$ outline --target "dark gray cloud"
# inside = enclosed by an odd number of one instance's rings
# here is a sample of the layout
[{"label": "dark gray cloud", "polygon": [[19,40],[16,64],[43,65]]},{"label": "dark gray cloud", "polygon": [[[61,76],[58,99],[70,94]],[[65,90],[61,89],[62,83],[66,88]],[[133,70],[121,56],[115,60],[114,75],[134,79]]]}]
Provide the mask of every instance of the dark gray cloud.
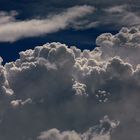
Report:
[{"label": "dark gray cloud", "polygon": [[101,121],[100,119],[100,123],[97,125],[88,129],[87,131],[81,134],[82,133],[77,133],[74,131],[68,131],[60,132],[60,131],[56,129],[52,129],[47,131],[41,132],[41,135],[37,138],[40,140],[55,140],[53,139],[58,140],[92,140],[90,139],[95,140],[110,140],[110,134],[112,133],[113,129],[115,129],[119,124],[119,122],[114,120],[112,121],[107,117],[109,116],[105,116]]},{"label": "dark gray cloud", "polygon": [[[1,82],[0,86],[1,96],[1,108],[0,139],[5,140],[33,140],[38,138],[42,140],[54,139],[59,140],[70,139],[83,140],[86,136],[85,140],[91,140],[92,138],[96,140],[133,140],[131,139],[139,140],[140,136],[139,137],[140,122],[139,118],[140,114],[139,109],[140,104],[139,103],[140,79],[139,53],[140,49],[139,44],[139,29],[135,28],[127,29],[129,28],[123,28],[118,34],[114,35],[107,33],[101,35],[97,38],[96,42],[98,46],[93,50],[81,50],[73,46],[69,47],[64,44],[58,43],[49,43],[34,48],[34,50],[28,50],[20,53],[20,58],[13,62],[8,63],[3,66],[1,64]],[[98,121],[106,115],[108,115],[111,120],[119,120],[112,124],[114,126],[119,121],[120,123],[118,127],[112,132],[109,119],[105,117],[108,123],[105,123],[105,128],[98,131],[95,129],[88,129],[97,124]]]}]

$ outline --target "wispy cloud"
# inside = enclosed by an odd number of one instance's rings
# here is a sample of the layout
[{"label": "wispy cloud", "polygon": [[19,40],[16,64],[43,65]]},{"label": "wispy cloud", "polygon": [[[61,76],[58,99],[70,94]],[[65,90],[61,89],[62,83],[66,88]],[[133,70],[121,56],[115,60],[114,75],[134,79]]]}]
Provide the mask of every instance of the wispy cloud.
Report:
[{"label": "wispy cloud", "polygon": [[13,11],[9,13],[4,12],[0,12],[0,41],[3,42],[13,42],[19,39],[27,37],[31,37],[43,35],[49,33],[56,32],[63,29],[70,27],[70,25],[75,24],[78,19],[83,17],[94,12],[95,10],[95,8],[91,6],[83,5],[85,6],[76,6],[69,8],[63,12],[60,13],[56,15],[53,15],[49,16],[45,19],[33,19],[22,21],[18,21],[15,16],[17,15],[16,11]]},{"label": "wispy cloud", "polygon": [[121,13],[125,11],[126,5],[118,5],[120,6],[115,6],[104,9],[105,12],[113,14],[114,13]]},{"label": "wispy cloud", "polygon": [[135,25],[140,26],[140,18],[137,12],[130,9],[129,5],[125,4],[126,5],[120,5],[112,6],[104,9],[102,10],[106,13],[103,13],[109,18],[103,17],[101,17],[100,20],[101,21],[103,20],[102,24],[107,25],[115,25],[116,28],[116,26],[121,27],[119,26],[123,27],[122,26],[130,27]]}]

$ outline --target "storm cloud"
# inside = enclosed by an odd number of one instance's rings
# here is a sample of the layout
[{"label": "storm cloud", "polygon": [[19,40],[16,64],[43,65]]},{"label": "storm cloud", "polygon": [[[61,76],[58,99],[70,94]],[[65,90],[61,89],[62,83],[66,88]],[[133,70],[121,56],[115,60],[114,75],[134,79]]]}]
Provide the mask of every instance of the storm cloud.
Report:
[{"label": "storm cloud", "polygon": [[3,66],[1,65],[0,75],[1,79],[0,89],[1,93],[0,130],[0,139],[7,140],[33,140],[37,139],[42,140],[133,140],[139,140],[140,119],[139,121],[140,112],[139,109],[140,105],[139,101],[140,81],[140,67],[139,62],[140,58],[139,54],[140,50],[139,41],[139,36],[140,32],[138,28],[122,28],[118,34],[114,35],[107,33],[100,35],[96,40],[97,47],[93,50],[84,50],[82,51],[74,46],[69,46],[57,42],[44,44],[43,46],[38,46],[31,50],[20,52],[20,58],[13,62],[7,63]]}]

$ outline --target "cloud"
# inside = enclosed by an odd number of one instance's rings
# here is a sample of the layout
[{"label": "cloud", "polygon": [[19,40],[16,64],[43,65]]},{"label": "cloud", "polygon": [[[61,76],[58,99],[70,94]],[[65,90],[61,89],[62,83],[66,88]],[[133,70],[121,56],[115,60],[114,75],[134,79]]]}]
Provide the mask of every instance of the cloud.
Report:
[{"label": "cloud", "polygon": [[83,5],[85,6],[77,6],[69,8],[63,12],[60,13],[55,15],[51,15],[46,19],[33,19],[25,20],[21,21],[16,19],[15,16],[18,14],[14,11],[9,12],[11,13],[1,12],[0,13],[0,24],[1,28],[0,33],[0,41],[3,42],[13,42],[19,39],[29,37],[33,37],[42,35],[54,32],[56,32],[63,29],[68,28],[73,24],[79,19],[82,18],[87,15],[93,13],[93,12],[95,9],[94,7]]},{"label": "cloud", "polygon": [[98,27],[100,22],[99,21],[95,21],[91,22],[93,21],[84,20],[82,21],[80,21],[73,24],[73,28],[77,30],[86,30],[87,29],[94,28]]},{"label": "cloud", "polygon": [[[83,1],[79,1],[79,4],[75,4],[69,5],[70,3],[66,3],[68,4],[68,6],[62,6],[61,10],[58,6],[52,8],[50,7],[46,7],[49,8],[45,10],[46,14],[45,13],[41,14],[36,14],[36,16],[33,15],[28,17],[28,19],[20,20],[22,15],[25,11],[20,13],[22,14],[18,16],[18,12],[16,11],[7,12],[3,11],[0,12],[0,24],[1,28],[0,33],[0,42],[13,42],[23,38],[41,36],[51,33],[66,29],[71,28],[78,30],[85,30],[87,29],[105,26],[107,28],[111,27],[112,28],[118,29],[123,26],[130,27],[136,26],[139,27],[140,21],[139,17],[139,13],[136,9],[136,7],[134,10],[135,4],[131,6],[129,5],[124,1],[124,4],[118,4],[112,1],[111,0],[109,6],[102,2],[104,4],[100,5],[101,4],[97,2],[97,4],[93,2],[90,1],[84,4],[88,4],[83,6],[84,2]],[[43,16],[46,15],[46,17]],[[75,6],[78,5],[80,6]],[[54,11],[51,10],[53,9]],[[38,9],[37,7],[35,6]]]},{"label": "cloud", "polygon": [[[129,63],[134,66],[137,66],[139,63],[139,56],[140,50],[139,41],[140,43],[139,36],[140,36],[139,31],[140,33],[139,29],[134,27],[134,28],[129,29],[127,28],[122,28],[118,34],[114,35],[113,35],[109,33],[105,33],[99,36],[96,40],[96,44],[102,47],[101,50],[106,53],[102,54],[105,55],[102,57],[109,58],[115,56],[113,55],[121,57],[123,60],[124,61]],[[135,53],[132,53],[133,52]]]},{"label": "cloud", "polygon": [[[81,140],[86,139],[90,136],[94,140],[100,140],[104,139],[109,140],[139,140],[140,119],[139,118],[140,114],[139,107],[140,76],[139,53],[140,49],[139,44],[139,34],[140,32],[138,28],[122,28],[117,34],[113,35],[109,33],[106,33],[99,36],[96,41],[97,47],[93,50],[81,50],[73,46],[66,46],[65,44],[57,43],[47,43],[42,46],[38,46],[31,50],[20,52],[20,58],[13,62],[7,63],[3,66],[1,64],[0,77],[1,106],[0,115],[1,124],[0,127],[0,139],[7,140],[18,140],[37,139],[37,138],[46,140],[55,138],[55,140],[60,140],[74,138]],[[97,124],[100,118],[104,118],[107,114],[111,120],[117,120],[111,124],[109,118],[105,117],[105,121],[104,125],[99,125],[93,129],[90,129]],[[112,129],[119,120],[120,123],[112,132]],[[106,126],[103,130],[101,126]]]},{"label": "cloud", "polygon": [[82,134],[78,133],[77,133],[74,131],[68,131],[60,132],[60,131],[56,129],[52,129],[47,131],[41,132],[41,135],[37,138],[40,140],[110,140],[110,134],[113,130],[114,129],[118,126],[119,122],[115,121],[113,121],[109,120],[108,116],[106,116],[102,119],[104,120],[100,120],[100,123],[97,125],[93,127],[89,128],[89,130],[88,130]]},{"label": "cloud", "polygon": [[[123,27],[123,26],[127,27],[131,27],[135,26],[136,27],[137,25],[137,28],[140,24],[140,22],[139,13],[132,8],[131,7],[130,5],[126,4],[122,5],[117,5],[105,8],[103,10],[108,17],[107,19],[101,16],[100,21],[104,20],[103,25],[115,25],[115,27]],[[132,22],[133,20],[133,24]]]},{"label": "cloud", "polygon": [[12,11],[8,13],[3,11],[1,11],[0,14],[0,24],[5,24],[9,22],[15,21],[15,18],[14,18],[18,13],[16,11]]},{"label": "cloud", "polygon": [[122,6],[118,5],[120,6],[114,6],[107,9],[104,9],[105,12],[113,14],[116,13],[120,13],[124,12],[125,8],[126,10],[127,5],[120,5]]},{"label": "cloud", "polygon": [[[109,0],[105,1],[101,0],[96,1],[90,0],[79,0],[75,1],[73,0],[69,2],[64,0],[58,1],[60,2],[53,0],[48,0],[47,2],[44,0],[41,1],[37,0],[34,2],[30,1],[28,8],[24,3],[12,2],[14,1],[9,2],[9,5],[14,5],[12,6],[18,8],[15,10],[20,11],[20,15],[17,17],[21,18],[25,17],[31,20],[28,20],[18,21],[18,19],[15,19],[16,21],[21,22],[26,22],[30,24],[26,21],[35,20],[43,21],[47,19],[43,17],[45,16],[53,15],[55,16],[57,12],[59,16],[60,15],[67,9],[71,9],[72,7],[76,7],[78,6],[83,7],[83,5],[87,5],[90,7],[95,7],[96,11],[97,12],[91,12],[91,15],[86,15],[79,23],[79,19],[67,25],[72,25],[73,28],[80,29],[85,29],[94,28],[99,26],[108,28],[113,29],[119,29],[124,26],[128,27],[135,26],[139,26],[140,22],[139,16],[140,16],[139,8],[140,2],[136,0],[116,0],[118,1]],[[4,3],[7,3],[5,1],[0,3],[1,7],[3,7]],[[8,11],[13,10],[12,7],[7,7]],[[45,30],[41,29],[43,30],[41,33],[38,31],[40,35]],[[41,19],[36,18],[34,17],[41,17]],[[61,28],[62,27],[58,28],[61,29]],[[39,23],[42,24],[44,23]]]}]

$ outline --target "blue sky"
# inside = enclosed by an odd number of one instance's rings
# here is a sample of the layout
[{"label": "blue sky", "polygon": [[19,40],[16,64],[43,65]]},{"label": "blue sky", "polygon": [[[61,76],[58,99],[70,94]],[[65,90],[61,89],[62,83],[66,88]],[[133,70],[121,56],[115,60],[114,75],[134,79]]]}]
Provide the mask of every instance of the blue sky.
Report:
[{"label": "blue sky", "polygon": [[[139,20],[138,15],[139,15],[138,6],[139,2],[136,0],[133,2],[129,0],[129,3],[133,3],[128,5],[128,0],[116,1],[111,0],[103,1],[102,0],[96,1],[88,0],[85,2],[84,0],[70,1],[58,0],[60,1],[53,0],[43,1],[35,0],[25,0],[21,1],[13,0],[14,1],[6,0],[1,0],[0,3],[1,21],[0,42],[0,57],[1,55],[5,63],[14,60],[18,59],[18,52],[31,48],[33,48],[38,45],[41,45],[48,42],[58,42],[65,43],[70,46],[74,45],[82,49],[93,49],[95,46],[95,41],[96,37],[102,33],[107,32],[115,33],[119,31],[121,27],[126,26],[131,26],[134,24],[139,24]],[[43,32],[34,33],[34,29],[35,30],[39,30],[37,28],[41,29],[42,24],[36,25],[36,27],[29,32],[33,32],[30,36],[28,32],[30,26],[34,26],[35,19],[41,22],[45,22],[49,25],[56,22],[55,20],[57,17],[59,21],[64,18],[64,21],[62,21],[64,25],[62,28],[58,24],[58,29],[54,27],[57,25],[57,24],[52,27],[47,26],[42,28],[47,28],[47,30]],[[69,13],[75,10],[73,17],[69,17]],[[6,26],[7,23],[10,27],[8,29]],[[2,19],[6,20],[4,24]],[[81,12],[76,9],[80,8]],[[26,24],[22,25],[23,21]],[[81,9],[85,6],[85,9]],[[16,23],[18,25],[12,25]],[[25,27],[21,30],[23,26]],[[50,27],[52,29],[49,31]],[[74,10],[71,8],[75,8]],[[133,19],[133,23],[131,22]],[[21,28],[21,29],[17,29],[17,28]],[[13,37],[11,41],[12,35]],[[14,34],[20,34],[18,35]]]}]

